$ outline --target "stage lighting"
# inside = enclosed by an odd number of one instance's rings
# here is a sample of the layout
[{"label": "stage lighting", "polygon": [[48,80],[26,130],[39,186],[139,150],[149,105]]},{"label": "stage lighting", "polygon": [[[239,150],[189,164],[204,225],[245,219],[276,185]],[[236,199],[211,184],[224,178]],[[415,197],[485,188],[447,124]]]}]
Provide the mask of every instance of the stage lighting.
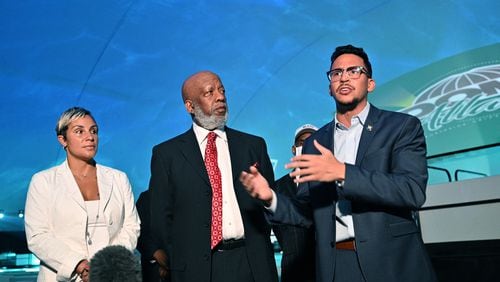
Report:
[{"label": "stage lighting", "polygon": [[3,219],[5,217],[5,213],[3,209],[1,209],[0,212],[0,219]]},{"label": "stage lighting", "polygon": [[24,209],[23,211],[22,209],[18,211],[18,217],[20,218],[24,218]]}]

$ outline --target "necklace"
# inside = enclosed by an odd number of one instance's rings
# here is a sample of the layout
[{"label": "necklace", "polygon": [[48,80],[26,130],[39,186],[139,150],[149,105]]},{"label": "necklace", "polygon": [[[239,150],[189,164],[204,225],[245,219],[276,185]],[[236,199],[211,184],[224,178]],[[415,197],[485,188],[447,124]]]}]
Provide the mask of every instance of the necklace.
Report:
[{"label": "necklace", "polygon": [[80,175],[73,173],[74,177],[78,179],[76,180],[84,180],[87,176],[86,174]]},{"label": "necklace", "polygon": [[95,178],[96,178],[96,170],[91,167],[91,168],[84,169],[80,170],[83,172],[79,173],[76,170],[70,169],[74,177],[78,179],[78,180],[84,180],[89,176]]},{"label": "necklace", "polygon": [[76,179],[78,181],[84,181],[88,179],[96,179],[96,175],[92,175],[88,177],[88,173],[84,174],[79,174],[73,173],[73,175]]},{"label": "necklace", "polygon": [[92,245],[93,242],[92,239],[95,233],[95,232],[98,222],[100,210],[100,199],[99,199],[97,204],[97,208],[95,217],[95,221],[92,227],[92,231],[90,233],[89,230],[89,214],[87,210],[87,230],[86,234],[87,240],[88,245]]}]

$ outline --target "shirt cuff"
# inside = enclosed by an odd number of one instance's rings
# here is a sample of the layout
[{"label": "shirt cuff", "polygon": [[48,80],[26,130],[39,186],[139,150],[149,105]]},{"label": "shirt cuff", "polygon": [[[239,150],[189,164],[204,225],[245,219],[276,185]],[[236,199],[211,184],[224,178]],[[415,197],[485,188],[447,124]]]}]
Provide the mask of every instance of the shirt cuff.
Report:
[{"label": "shirt cuff", "polygon": [[277,205],[277,200],[278,202],[276,194],[273,189],[272,191],[271,189],[271,191],[273,195],[270,206],[265,206],[266,210],[273,213],[276,211]]}]

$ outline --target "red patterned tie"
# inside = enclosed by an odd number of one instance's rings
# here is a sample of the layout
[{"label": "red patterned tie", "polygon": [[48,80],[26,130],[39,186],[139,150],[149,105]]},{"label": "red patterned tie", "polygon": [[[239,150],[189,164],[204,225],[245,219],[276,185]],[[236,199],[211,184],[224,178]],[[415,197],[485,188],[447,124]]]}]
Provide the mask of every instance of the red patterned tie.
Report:
[{"label": "red patterned tie", "polygon": [[205,153],[205,165],[209,176],[210,182],[212,189],[212,213],[211,236],[211,250],[222,240],[222,189],[221,174],[218,165],[217,158],[217,154],[216,141],[217,136],[214,132],[210,132],[207,136],[207,143]]}]

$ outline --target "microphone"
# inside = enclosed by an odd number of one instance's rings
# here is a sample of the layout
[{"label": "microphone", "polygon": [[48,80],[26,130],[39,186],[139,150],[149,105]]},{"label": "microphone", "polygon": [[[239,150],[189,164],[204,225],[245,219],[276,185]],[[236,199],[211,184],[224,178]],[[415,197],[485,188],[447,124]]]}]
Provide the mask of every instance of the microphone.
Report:
[{"label": "microphone", "polygon": [[104,248],[99,251],[91,258],[90,262],[89,281],[96,282],[141,282],[142,280],[140,264],[135,255],[129,250],[123,246],[119,245],[112,245]]}]

